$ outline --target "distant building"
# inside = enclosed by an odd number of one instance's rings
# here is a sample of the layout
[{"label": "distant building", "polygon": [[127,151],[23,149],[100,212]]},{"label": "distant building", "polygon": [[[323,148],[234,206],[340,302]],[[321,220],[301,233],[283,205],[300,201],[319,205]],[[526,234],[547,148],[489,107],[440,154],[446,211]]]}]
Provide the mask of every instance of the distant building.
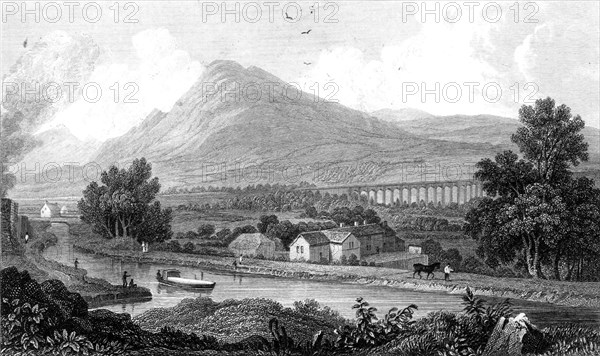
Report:
[{"label": "distant building", "polygon": [[61,216],[65,216],[69,215],[70,212],[66,205],[64,205],[60,210],[60,214]]},{"label": "distant building", "polygon": [[296,238],[290,245],[290,261],[301,260],[317,262],[323,259],[330,261],[330,242],[329,240],[322,231],[315,231],[313,232],[306,232],[299,234]]},{"label": "distant building", "polygon": [[60,207],[57,205],[59,204],[49,203],[47,200],[40,211],[40,216],[43,218],[49,218],[56,217],[60,216]]},{"label": "distant building", "polygon": [[228,248],[237,256],[242,255],[252,257],[260,255],[270,259],[274,258],[277,250],[277,246],[282,246],[281,242],[271,239],[260,233],[245,233],[240,235],[233,241],[229,244]]},{"label": "distant building", "polygon": [[422,252],[422,248],[421,246],[413,245],[409,245],[408,248],[408,253],[411,254],[421,254]]}]

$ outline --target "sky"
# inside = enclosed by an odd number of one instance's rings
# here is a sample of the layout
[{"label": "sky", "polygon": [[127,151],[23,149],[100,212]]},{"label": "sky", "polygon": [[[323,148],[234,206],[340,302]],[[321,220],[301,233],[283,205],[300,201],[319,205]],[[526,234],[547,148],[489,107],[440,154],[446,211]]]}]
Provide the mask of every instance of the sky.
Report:
[{"label": "sky", "polygon": [[[10,68],[37,43],[41,58],[71,56],[87,60],[86,46],[98,46],[101,56],[88,58],[95,63],[86,80],[98,83],[104,90],[101,99],[93,105],[80,98],[71,103],[57,104],[56,111],[38,130],[58,125],[67,126],[78,138],[102,140],[120,135],[138,123],[155,108],[166,111],[199,79],[208,64],[217,59],[235,60],[244,66],[257,66],[310,92],[317,90],[320,96],[366,112],[384,109],[415,108],[435,115],[488,114],[517,118],[519,106],[547,96],[571,107],[573,113],[581,115],[589,126],[600,127],[600,10],[598,2],[471,2],[427,2],[359,1],[309,3],[305,2],[227,2],[225,10],[223,2],[187,1],[154,1],[120,2],[117,10],[113,2],[77,2],[70,19],[69,8],[60,3],[35,2],[28,4],[31,11],[39,3],[38,22],[32,13],[24,16],[20,2],[2,2],[1,72],[6,82],[10,77]],[[52,69],[44,67],[45,59],[35,69],[44,72],[36,78],[67,78],[71,73],[56,75],[66,61],[56,61]],[[110,94],[113,83],[118,83],[119,99],[116,104]],[[137,103],[123,103],[127,94],[136,99]],[[125,87],[126,82],[136,86]]]}]

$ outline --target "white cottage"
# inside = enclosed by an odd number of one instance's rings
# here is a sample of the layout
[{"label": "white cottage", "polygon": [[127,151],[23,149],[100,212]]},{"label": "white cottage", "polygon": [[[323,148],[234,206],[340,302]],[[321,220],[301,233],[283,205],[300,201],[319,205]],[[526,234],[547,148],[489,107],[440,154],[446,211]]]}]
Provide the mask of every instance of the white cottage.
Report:
[{"label": "white cottage", "polygon": [[65,216],[69,214],[69,211],[66,205],[64,205],[60,210],[60,214],[61,216]]},{"label": "white cottage", "polygon": [[56,217],[60,216],[60,209],[58,205],[59,204],[49,203],[47,200],[44,205],[42,207],[40,211],[40,216],[43,218],[49,218]]}]

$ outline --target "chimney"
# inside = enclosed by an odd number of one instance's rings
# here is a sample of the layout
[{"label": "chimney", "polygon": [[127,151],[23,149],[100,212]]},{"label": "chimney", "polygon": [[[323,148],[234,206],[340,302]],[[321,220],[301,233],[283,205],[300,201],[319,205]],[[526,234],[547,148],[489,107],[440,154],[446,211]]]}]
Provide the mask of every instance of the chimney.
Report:
[{"label": "chimney", "polygon": [[358,226],[359,224],[358,220],[357,222],[356,220],[354,223],[354,226]]},{"label": "chimney", "polygon": [[367,220],[366,219],[363,221],[363,225],[366,225],[367,224]]},{"label": "chimney", "polygon": [[342,223],[340,223],[340,228],[344,226],[344,224]]}]

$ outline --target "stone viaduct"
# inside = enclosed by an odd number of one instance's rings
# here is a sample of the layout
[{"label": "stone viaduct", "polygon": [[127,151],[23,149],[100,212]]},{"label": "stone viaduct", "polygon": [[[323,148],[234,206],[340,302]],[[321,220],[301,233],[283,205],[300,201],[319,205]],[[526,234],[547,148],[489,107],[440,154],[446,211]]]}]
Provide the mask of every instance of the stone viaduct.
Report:
[{"label": "stone viaduct", "polygon": [[460,180],[458,181],[445,181],[411,182],[379,184],[362,184],[330,187],[306,188],[313,191],[318,191],[322,194],[326,193],[339,195],[344,194],[357,199],[363,196],[372,204],[382,205],[422,203],[446,206],[451,203],[455,203],[461,205],[476,197],[482,197],[486,195],[482,188],[481,182],[474,180]]}]

